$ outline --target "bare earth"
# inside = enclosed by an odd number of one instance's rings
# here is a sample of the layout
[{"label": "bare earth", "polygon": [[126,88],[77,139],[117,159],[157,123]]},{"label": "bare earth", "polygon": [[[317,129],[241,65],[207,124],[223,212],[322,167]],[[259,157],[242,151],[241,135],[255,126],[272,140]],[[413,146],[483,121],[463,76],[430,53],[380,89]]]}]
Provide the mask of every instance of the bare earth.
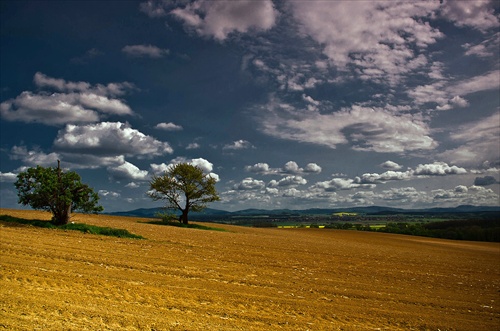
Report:
[{"label": "bare earth", "polygon": [[[0,223],[1,274],[0,289],[0,329],[17,330],[439,330],[500,330],[500,244],[443,240],[387,234],[321,229],[261,229],[219,225],[212,226],[226,228],[230,232],[221,232],[178,228],[140,223],[138,218],[130,218],[76,214],[73,221],[125,229],[148,238],[143,240],[106,237],[71,231],[45,229]],[[25,218],[51,219],[48,213],[0,209],[0,213]]]}]

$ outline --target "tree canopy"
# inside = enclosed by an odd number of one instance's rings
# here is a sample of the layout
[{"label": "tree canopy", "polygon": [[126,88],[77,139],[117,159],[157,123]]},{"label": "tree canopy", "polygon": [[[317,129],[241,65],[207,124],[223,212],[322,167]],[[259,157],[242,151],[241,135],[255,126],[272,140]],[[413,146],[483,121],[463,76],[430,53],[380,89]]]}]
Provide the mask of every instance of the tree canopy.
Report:
[{"label": "tree canopy", "polygon": [[188,163],[180,163],[171,167],[161,176],[154,176],[150,182],[150,190],[147,194],[154,200],[165,200],[167,209],[181,210],[179,221],[188,225],[188,215],[189,211],[202,211],[211,202],[220,200],[215,188],[216,179],[212,177],[208,174],[204,174],[203,170],[199,167]]},{"label": "tree canopy", "polygon": [[36,166],[36,168],[29,168],[25,171],[18,174],[17,180],[14,184],[18,192],[19,202],[24,205],[30,205],[33,209],[50,211],[53,215],[52,222],[57,225],[67,224],[70,220],[71,212],[97,213],[103,210],[102,206],[98,205],[99,196],[88,185],[81,183],[81,177],[74,171],[62,172],[59,161],[57,168]]}]

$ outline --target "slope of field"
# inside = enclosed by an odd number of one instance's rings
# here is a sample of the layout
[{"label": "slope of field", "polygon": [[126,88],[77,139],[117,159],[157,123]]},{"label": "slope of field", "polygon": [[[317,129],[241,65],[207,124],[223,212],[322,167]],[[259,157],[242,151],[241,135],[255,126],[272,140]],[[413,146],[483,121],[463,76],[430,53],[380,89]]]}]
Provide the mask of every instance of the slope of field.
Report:
[{"label": "slope of field", "polygon": [[[140,223],[140,219],[102,215],[90,216],[77,214],[73,221],[119,228],[144,236],[146,240],[112,238],[69,231],[43,229],[6,223],[0,224],[1,273],[0,288],[0,329],[15,330],[440,330],[500,330],[500,243],[462,242],[376,233],[319,229],[262,229],[238,227],[218,224],[213,226],[226,228],[229,232],[221,232],[179,228]],[[50,219],[47,213],[0,209],[0,213],[25,218]]]}]

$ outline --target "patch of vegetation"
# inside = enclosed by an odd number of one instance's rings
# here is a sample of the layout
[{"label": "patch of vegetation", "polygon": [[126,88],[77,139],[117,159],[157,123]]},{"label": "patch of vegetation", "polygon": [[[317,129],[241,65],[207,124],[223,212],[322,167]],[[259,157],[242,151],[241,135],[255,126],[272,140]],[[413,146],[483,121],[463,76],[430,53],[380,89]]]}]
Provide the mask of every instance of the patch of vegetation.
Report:
[{"label": "patch of vegetation", "polygon": [[64,225],[58,226],[49,221],[37,220],[31,220],[14,217],[6,215],[0,215],[0,221],[34,226],[44,228],[55,229],[72,230],[79,231],[85,233],[100,235],[117,237],[122,238],[145,239],[144,237],[130,233],[128,230],[105,227],[101,227],[82,223],[69,223]]},{"label": "patch of vegetation", "polygon": [[[500,220],[494,219],[482,219],[478,220],[459,220],[443,221],[427,223],[389,223],[384,227],[376,229],[371,229],[373,231],[412,235],[440,238],[448,239],[477,241],[500,242]],[[370,231],[370,228],[365,230]]]},{"label": "patch of vegetation", "polygon": [[196,229],[205,230],[217,231],[226,232],[227,230],[221,228],[211,227],[206,226],[198,224],[194,224],[188,223],[189,224],[181,223],[176,221],[168,220],[160,220],[156,221],[152,221],[146,222],[144,223],[151,224],[169,226],[179,227],[186,228],[192,228]]}]

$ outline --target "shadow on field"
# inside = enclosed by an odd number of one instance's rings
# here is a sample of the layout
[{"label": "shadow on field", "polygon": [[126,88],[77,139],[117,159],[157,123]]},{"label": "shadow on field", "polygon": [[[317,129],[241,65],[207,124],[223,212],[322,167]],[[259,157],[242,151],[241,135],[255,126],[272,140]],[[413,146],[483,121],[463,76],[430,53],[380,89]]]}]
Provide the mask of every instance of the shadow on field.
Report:
[{"label": "shadow on field", "polygon": [[179,222],[171,221],[157,220],[159,221],[150,221],[144,222],[140,221],[139,223],[143,223],[150,224],[168,226],[178,227],[185,228],[190,228],[204,230],[218,231],[223,232],[227,232],[227,230],[222,228],[210,227],[198,224],[184,224]]},{"label": "shadow on field", "polygon": [[84,233],[117,237],[122,238],[145,239],[144,237],[129,232],[128,230],[105,227],[101,227],[82,223],[70,223],[58,226],[54,225],[51,221],[37,220],[31,220],[4,215],[0,215],[0,222],[3,226],[14,227],[24,227],[33,226],[42,228],[55,229],[79,231]]}]

